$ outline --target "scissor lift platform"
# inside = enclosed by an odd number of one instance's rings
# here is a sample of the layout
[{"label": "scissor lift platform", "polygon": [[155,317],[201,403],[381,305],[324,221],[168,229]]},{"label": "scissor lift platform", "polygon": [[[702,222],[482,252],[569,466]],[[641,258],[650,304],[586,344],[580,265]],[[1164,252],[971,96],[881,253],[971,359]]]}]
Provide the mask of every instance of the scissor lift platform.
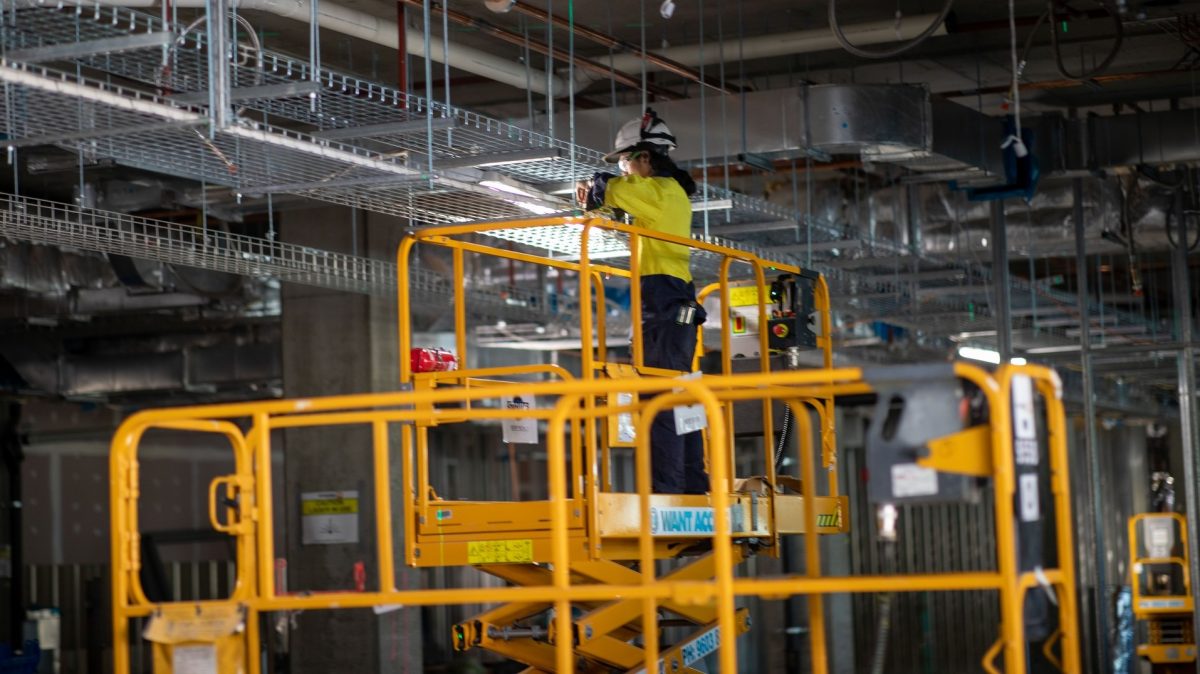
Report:
[{"label": "scissor lift platform", "polygon": [[[551,559],[550,501],[433,501],[419,518],[412,562],[419,567],[457,566],[496,563],[549,563]],[[650,529],[654,537],[656,559],[673,558],[713,535],[713,507],[709,496],[651,494],[650,499]],[[803,495],[730,493],[728,499],[733,539],[772,542],[778,535],[805,534]],[[638,533],[643,529],[638,493],[602,493],[597,495],[596,533],[601,542],[598,559],[630,562],[639,558]],[[822,496],[816,498],[819,534],[843,533],[849,530],[848,502],[844,496]],[[582,512],[575,511],[568,514],[568,542],[573,558],[588,558],[589,533]]]},{"label": "scissor lift platform", "polygon": [[[245,629],[219,637],[218,645],[243,660],[246,674],[261,674],[262,613],[364,607],[482,604],[491,607],[453,627],[454,649],[482,648],[525,664],[527,672],[696,672],[691,666],[719,649],[721,671],[736,671],[736,637],[751,627],[749,615],[736,598],[805,596],[813,673],[827,673],[824,593],[986,589],[1000,594],[1001,633],[983,665],[1003,654],[1005,672],[1022,674],[1026,667],[1021,605],[1029,588],[1051,583],[1059,596],[1059,630],[1050,642],[1061,644],[1062,671],[1079,674],[1064,416],[1056,376],[1046,368],[1002,366],[994,375],[959,363],[938,375],[963,381],[985,397],[990,421],[929,443],[918,468],[991,480],[995,493],[997,570],[917,576],[824,577],[816,535],[804,535],[805,575],[779,578],[735,578],[735,568],[750,555],[778,555],[784,535],[845,533],[851,522],[848,500],[838,493],[834,398],[875,391],[864,369],[832,367],[828,290],[820,276],[807,275],[815,301],[815,341],[823,365],[809,370],[772,371],[767,330],[758,330],[759,371],[735,375],[728,357],[720,371],[696,380],[644,367],[640,345],[638,243],[647,237],[694,247],[704,294],[715,294],[721,316],[731,316],[733,290],[750,299],[754,324],[769,325],[766,271],[803,276],[798,268],[742,250],[652,232],[600,218],[586,216],[428,228],[410,234],[399,247],[399,353],[414,347],[407,282],[411,253],[417,244],[450,248],[455,277],[453,310],[458,358],[467,362],[465,254],[487,255],[572,273],[578,285],[581,369],[573,374],[554,364],[413,373],[409,359],[401,357],[399,392],[142,411],[127,419],[114,437],[110,464],[115,672],[129,673],[135,619],[219,613],[241,621]],[[312,593],[281,587],[275,575],[272,433],[284,429],[358,426],[371,430],[373,522],[378,563],[357,592]],[[217,434],[230,441],[235,473],[213,480],[208,494],[211,525],[235,540],[237,580],[230,598],[189,607],[151,602],[140,585],[138,446],[151,429]],[[446,500],[438,496],[430,476],[430,454],[439,450],[430,430],[448,424],[530,418],[544,428],[548,499],[531,501]],[[1008,409],[1012,382],[1019,378],[1044,400],[1048,463],[1055,511],[1058,567],[1026,572],[1015,565],[1013,427]],[[701,405],[706,419],[705,454],[711,489],[707,495],[650,494],[649,425],[660,411]],[[750,401],[762,402],[756,432],[774,433],[773,406],[786,404],[794,427],[796,477],[776,474],[775,442],[760,443],[762,474],[751,488],[735,480],[734,439]],[[596,311],[605,277],[629,278],[632,295],[632,362],[616,363],[606,354],[605,311]],[[471,566],[506,582],[505,587],[397,589],[396,564],[422,568]],[[635,483],[617,490],[611,473],[612,449],[619,446],[633,449]],[[519,411],[496,404],[516,390],[543,404]],[[636,430],[630,441],[611,429],[624,414]],[[523,236],[538,227],[559,237],[527,245]],[[720,350],[731,354],[731,326],[720,324]],[[604,265],[589,262],[590,244],[603,244]],[[171,644],[155,644],[157,661],[170,662]],[[737,281],[730,274],[734,263],[749,274]],[[614,254],[627,249],[628,265]]]}]

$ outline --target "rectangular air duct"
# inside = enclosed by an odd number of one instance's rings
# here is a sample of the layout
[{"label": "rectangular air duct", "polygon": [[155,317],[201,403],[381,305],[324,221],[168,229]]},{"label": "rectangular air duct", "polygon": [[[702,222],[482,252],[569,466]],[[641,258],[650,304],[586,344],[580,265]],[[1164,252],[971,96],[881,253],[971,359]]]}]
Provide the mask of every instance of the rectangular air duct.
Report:
[{"label": "rectangular air duct", "polygon": [[[933,95],[925,87],[908,85],[837,84],[800,87],[732,95],[657,102],[651,105],[677,138],[679,147],[672,155],[678,163],[715,165],[735,161],[741,152],[772,158],[802,157],[810,150],[819,155],[858,155],[870,162],[895,164],[917,171],[970,177],[1003,175],[1002,159],[1003,121]],[[575,138],[581,146],[610,150],[617,128],[641,114],[640,105],[575,112]],[[570,121],[565,112],[556,117],[556,130],[568,130]]]}]

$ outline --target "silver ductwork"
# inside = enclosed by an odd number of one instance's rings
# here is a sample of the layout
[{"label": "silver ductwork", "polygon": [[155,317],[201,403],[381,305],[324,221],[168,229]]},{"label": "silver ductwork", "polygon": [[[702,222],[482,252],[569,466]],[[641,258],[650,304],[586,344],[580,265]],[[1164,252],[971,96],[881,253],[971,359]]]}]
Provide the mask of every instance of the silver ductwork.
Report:
[{"label": "silver ductwork", "polygon": [[903,85],[822,85],[800,89],[803,104],[807,147],[829,154],[859,154],[864,161],[892,164],[920,172],[938,173],[943,179],[953,176],[963,179],[981,176],[996,179],[1003,175],[1002,154],[999,144],[1003,136],[1003,121],[930,94],[925,87]]},{"label": "silver ductwork", "polygon": [[21,291],[38,295],[62,296],[73,288],[98,288],[117,283],[116,278],[109,263],[102,255],[67,251],[52,247],[36,245],[23,242],[0,240],[0,289]]},{"label": "silver ductwork", "polygon": [[[748,153],[768,158],[795,157],[810,152],[817,154],[858,154],[868,161],[901,165],[916,171],[954,174],[960,178],[1002,176],[1002,121],[933,95],[923,86],[836,84],[784,89],[654,103],[653,108],[669,125],[679,144],[673,156],[679,163],[714,164],[736,160],[739,154]],[[610,149],[618,126],[641,115],[640,105],[575,112],[574,132],[579,145]],[[564,112],[557,121],[559,128],[570,128],[570,117]]]},{"label": "silver ductwork", "polygon": [[1200,126],[1196,110],[1187,109],[1102,117],[1094,116],[1068,121],[1068,131],[1073,142],[1067,144],[1070,166],[1082,169],[1098,169],[1146,164],[1163,164],[1200,161]]},{"label": "silver ductwork", "polygon": [[145,392],[214,390],[219,387],[276,382],[282,378],[278,342],[267,343],[192,345],[169,351],[148,351],[137,353],[108,353],[85,355],[51,353],[35,345],[11,343],[0,346],[0,351],[32,391],[42,394],[69,396],[105,396]]}]

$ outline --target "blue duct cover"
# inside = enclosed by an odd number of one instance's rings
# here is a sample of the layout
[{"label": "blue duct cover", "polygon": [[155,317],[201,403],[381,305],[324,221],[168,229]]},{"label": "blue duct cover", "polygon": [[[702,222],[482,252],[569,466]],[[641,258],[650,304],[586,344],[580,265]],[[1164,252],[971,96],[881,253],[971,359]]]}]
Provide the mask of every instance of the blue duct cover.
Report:
[{"label": "blue duct cover", "polygon": [[1115,610],[1116,616],[1116,637],[1115,642],[1112,646],[1112,671],[1116,674],[1132,674],[1133,666],[1135,648],[1134,641],[1135,622],[1132,607],[1132,594],[1130,586],[1122,586],[1117,593]]},{"label": "blue duct cover", "polygon": [[[1027,202],[1031,201],[1036,191],[1040,176],[1039,164],[1032,150],[1036,134],[1032,128],[1024,127],[1021,131],[1021,137],[1026,148],[1030,150],[1025,157],[1018,157],[1015,151],[1015,144],[1011,144],[1004,149],[1003,158],[1006,184],[982,188],[966,188],[968,198],[972,201],[987,201],[1019,197],[1024,198]],[[1011,115],[1005,119],[1004,134],[1005,139],[1015,134],[1015,121]],[[960,189],[953,180],[950,185],[952,189]]]}]

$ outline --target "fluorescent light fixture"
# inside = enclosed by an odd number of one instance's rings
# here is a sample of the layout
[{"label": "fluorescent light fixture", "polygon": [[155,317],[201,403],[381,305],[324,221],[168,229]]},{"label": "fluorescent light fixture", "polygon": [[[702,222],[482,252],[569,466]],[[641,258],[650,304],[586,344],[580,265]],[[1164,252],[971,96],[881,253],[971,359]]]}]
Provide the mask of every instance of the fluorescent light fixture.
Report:
[{"label": "fluorescent light fixture", "polygon": [[992,364],[1000,364],[1000,355],[997,351],[965,346],[958,349],[958,354],[960,357],[984,362]]},{"label": "fluorescent light fixture", "polygon": [[536,196],[529,192],[518,187],[498,180],[484,180],[479,183],[480,186],[493,190],[521,196],[531,197]]},{"label": "fluorescent light fixture", "polygon": [[[546,199],[546,195],[534,188],[516,180],[495,172],[486,172],[478,184],[482,187],[494,191],[540,201]],[[560,209],[532,201],[524,200],[511,200],[506,200],[522,209],[538,215],[546,215],[558,212]]]},{"label": "fluorescent light fixture", "polygon": [[528,163],[547,160],[556,160],[562,158],[562,151],[555,149],[544,149],[540,150],[525,150],[493,155],[490,159],[485,158],[483,162],[473,164],[477,167],[482,167],[522,163]]},{"label": "fluorescent light fixture", "polygon": [[[958,355],[963,358],[984,362],[995,365],[1000,364],[1001,360],[999,352],[993,350],[967,346],[963,346],[958,349]],[[1027,364],[1027,360],[1022,357],[1014,357],[1009,360],[1011,364],[1020,366]]]},{"label": "fluorescent light fixture", "polygon": [[502,192],[535,200],[556,203],[555,199],[550,199],[546,193],[531,185],[494,171],[488,171],[483,173],[478,183],[482,187],[495,191]]},{"label": "fluorescent light fixture", "polygon": [[576,193],[577,181],[564,181],[562,182],[541,183],[540,189],[547,194],[556,195],[573,195]]},{"label": "fluorescent light fixture", "polygon": [[512,201],[513,204],[525,210],[538,215],[549,215],[557,212],[556,209],[534,203],[521,201]]},{"label": "fluorescent light fixture", "polygon": [[[558,351],[579,350],[583,345],[584,339],[578,337],[574,338],[554,339],[539,339],[499,341],[493,342],[479,342],[478,346],[482,348],[519,350],[524,351]],[[619,348],[628,346],[628,337],[610,337],[607,341],[608,348]],[[593,348],[597,341],[593,339]]]},{"label": "fluorescent light fixture", "polygon": [[471,167],[480,168],[560,159],[564,156],[561,150],[552,148],[532,148],[525,150],[475,155],[442,160],[434,159],[434,166],[441,168],[458,168]]},{"label": "fluorescent light fixture", "polygon": [[[950,339],[959,340],[969,339],[977,337],[993,337],[997,335],[997,331],[993,330],[984,330],[980,331],[966,331],[958,333],[958,334]],[[906,275],[906,279],[911,277]]]},{"label": "fluorescent light fixture", "polygon": [[718,210],[727,210],[731,209],[733,205],[731,199],[718,199],[716,200],[709,200],[705,201],[701,200],[692,201],[692,208],[693,212],[698,212]]},{"label": "fluorescent light fixture", "polygon": [[1073,345],[1051,346],[1030,348],[1026,350],[1028,354],[1047,354],[1058,353],[1077,352],[1081,350],[1081,345]]}]

